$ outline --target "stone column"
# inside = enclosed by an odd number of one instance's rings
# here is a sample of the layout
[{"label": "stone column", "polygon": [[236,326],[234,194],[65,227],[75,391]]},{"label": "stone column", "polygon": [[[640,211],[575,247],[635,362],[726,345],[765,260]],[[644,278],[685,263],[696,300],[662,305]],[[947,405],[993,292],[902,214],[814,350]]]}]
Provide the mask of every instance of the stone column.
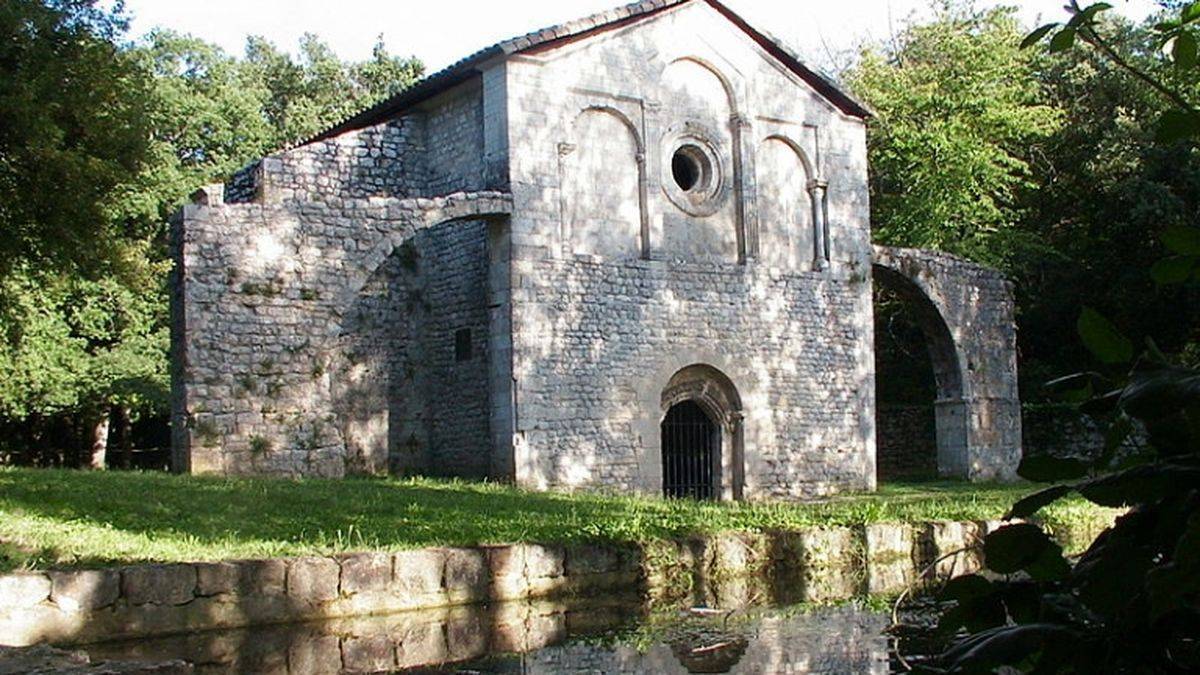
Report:
[{"label": "stone column", "polygon": [[820,179],[809,181],[808,188],[813,209],[814,247],[813,269],[818,271],[826,268],[830,258],[830,254],[828,237],[829,233],[827,218],[828,212],[826,198],[828,183]]},{"label": "stone column", "polygon": [[753,153],[753,126],[749,118],[739,113],[731,116],[731,128],[733,139],[734,181],[736,198],[739,253],[739,262],[756,259],[759,255],[759,225],[755,205],[757,201],[756,196],[755,167]]}]

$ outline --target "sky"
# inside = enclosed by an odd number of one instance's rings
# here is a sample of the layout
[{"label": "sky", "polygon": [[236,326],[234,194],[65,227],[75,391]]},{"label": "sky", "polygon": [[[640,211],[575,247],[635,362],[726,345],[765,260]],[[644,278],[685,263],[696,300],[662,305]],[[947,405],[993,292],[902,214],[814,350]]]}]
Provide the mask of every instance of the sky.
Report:
[{"label": "sky", "polygon": [[[431,73],[481,48],[507,38],[611,8],[623,0],[509,0],[505,2],[468,0],[227,0],[126,0],[126,7],[133,16],[133,34],[139,35],[159,25],[215,42],[231,53],[241,54],[247,35],[259,35],[292,52],[305,32],[316,33],[345,60],[366,60],[380,34],[393,54],[420,57]],[[929,13],[930,0],[726,0],[726,4],[745,18],[791,44],[814,65],[828,69],[836,68],[861,42],[884,39],[909,18]],[[1002,4],[1018,6],[1022,17],[1029,23],[1061,19],[1064,0],[1008,0]],[[1155,8],[1153,0],[1112,0],[1118,11],[1134,18],[1142,18]]]}]

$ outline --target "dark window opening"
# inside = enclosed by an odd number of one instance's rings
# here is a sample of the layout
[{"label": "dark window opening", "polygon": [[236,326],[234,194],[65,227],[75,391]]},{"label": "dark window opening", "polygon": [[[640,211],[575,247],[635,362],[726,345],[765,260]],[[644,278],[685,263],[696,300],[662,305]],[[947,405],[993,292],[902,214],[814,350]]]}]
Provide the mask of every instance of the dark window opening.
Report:
[{"label": "dark window opening", "polygon": [[699,148],[692,146],[683,146],[676,151],[672,159],[672,175],[677,185],[686,192],[697,188],[701,184],[706,172],[707,159]]},{"label": "dark window opening", "polygon": [[719,429],[699,405],[689,400],[675,405],[668,412],[661,425],[664,496],[673,498],[716,499],[721,437]]},{"label": "dark window opening", "polygon": [[473,359],[473,352],[472,333],[470,329],[461,329],[455,332],[455,353],[456,361],[461,362]]}]

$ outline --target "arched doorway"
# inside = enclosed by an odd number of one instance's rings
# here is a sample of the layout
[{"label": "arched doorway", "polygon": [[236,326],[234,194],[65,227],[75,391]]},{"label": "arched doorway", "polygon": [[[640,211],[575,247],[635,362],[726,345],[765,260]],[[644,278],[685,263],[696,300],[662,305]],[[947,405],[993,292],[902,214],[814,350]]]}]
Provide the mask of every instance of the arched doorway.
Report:
[{"label": "arched doorway", "polygon": [[716,499],[720,473],[721,445],[721,434],[718,426],[698,403],[692,400],[685,400],[671,407],[662,422],[663,496],[674,498]]},{"label": "arched doorway", "polygon": [[681,369],[673,375],[661,395],[660,448],[662,494],[667,497],[724,500],[741,499],[744,479],[743,456],[742,401],[731,380],[720,371],[708,365],[698,364]]}]

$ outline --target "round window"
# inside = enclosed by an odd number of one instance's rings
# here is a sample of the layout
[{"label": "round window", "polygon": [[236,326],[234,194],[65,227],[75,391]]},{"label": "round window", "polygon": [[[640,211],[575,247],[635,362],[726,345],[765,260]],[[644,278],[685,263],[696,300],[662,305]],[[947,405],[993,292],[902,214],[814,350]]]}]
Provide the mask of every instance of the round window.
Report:
[{"label": "round window", "polygon": [[697,123],[690,122],[677,127],[668,129],[662,140],[661,188],[672,203],[687,214],[700,217],[712,215],[725,203],[731,190],[730,182],[724,178],[729,174],[726,157],[716,149],[720,146],[711,140],[721,136]]},{"label": "round window", "polygon": [[711,179],[712,172],[710,160],[700,147],[688,144],[678,148],[672,157],[672,175],[677,186],[685,192],[702,191],[706,188]]}]

